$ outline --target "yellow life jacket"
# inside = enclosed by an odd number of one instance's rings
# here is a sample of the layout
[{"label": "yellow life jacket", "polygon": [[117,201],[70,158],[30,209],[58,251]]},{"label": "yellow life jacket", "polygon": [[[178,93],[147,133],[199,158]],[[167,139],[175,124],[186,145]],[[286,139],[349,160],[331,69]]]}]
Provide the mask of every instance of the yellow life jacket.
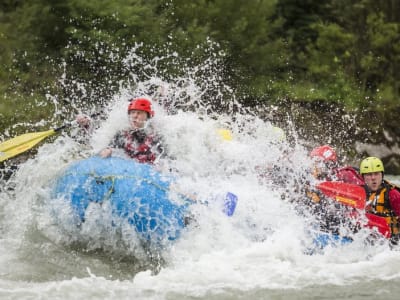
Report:
[{"label": "yellow life jacket", "polygon": [[375,192],[371,192],[368,187],[366,187],[367,195],[367,201],[366,212],[372,213],[385,219],[390,228],[392,236],[400,234],[400,223],[397,216],[396,216],[391,208],[389,196],[389,191],[397,187],[386,181],[384,181],[379,189]]}]

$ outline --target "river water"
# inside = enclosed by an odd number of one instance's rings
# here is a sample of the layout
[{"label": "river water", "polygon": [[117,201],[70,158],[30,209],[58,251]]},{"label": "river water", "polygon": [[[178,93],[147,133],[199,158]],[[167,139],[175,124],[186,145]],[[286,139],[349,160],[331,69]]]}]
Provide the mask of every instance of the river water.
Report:
[{"label": "river water", "polygon": [[[104,224],[110,212],[105,209],[95,211],[80,229],[68,223],[68,209],[54,213],[51,191],[55,180],[70,163],[94,155],[104,148],[117,129],[127,126],[126,93],[122,92],[110,104],[106,117],[85,144],[73,137],[74,129],[59,136],[52,143],[46,142],[39,146],[37,154],[19,165],[19,169],[9,181],[1,183],[0,206],[0,299],[398,299],[400,292],[400,257],[398,249],[389,247],[387,240],[381,240],[373,245],[364,242],[369,231],[363,230],[353,237],[354,242],[342,245],[332,245],[318,251],[313,244],[313,220],[298,214],[291,203],[299,186],[296,179],[306,176],[310,163],[308,155],[300,140],[293,134],[287,139],[271,124],[243,111],[235,114],[210,116],[200,110],[195,113],[181,111],[169,112],[161,105],[155,104],[156,117],[151,122],[159,129],[170,157],[160,161],[157,167],[161,172],[174,172],[182,188],[206,200],[229,191],[236,194],[239,200],[234,214],[231,218],[222,213],[217,203],[193,205],[192,212],[196,219],[196,226],[189,226],[180,238],[161,251],[150,255],[140,244],[132,228],[123,228],[118,232]],[[274,183],[271,166],[277,163],[284,169],[286,163],[290,166],[290,172],[281,172],[282,178]],[[218,133],[219,128],[230,128],[233,140],[225,140]],[[198,94],[186,85],[186,94]],[[398,184],[400,178],[392,177]],[[260,176],[260,169],[264,171],[264,176]]]}]

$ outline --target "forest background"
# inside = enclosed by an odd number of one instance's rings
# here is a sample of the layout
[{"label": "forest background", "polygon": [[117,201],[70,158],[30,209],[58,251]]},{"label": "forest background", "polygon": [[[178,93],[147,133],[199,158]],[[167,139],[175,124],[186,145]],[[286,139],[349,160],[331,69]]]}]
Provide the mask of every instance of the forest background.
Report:
[{"label": "forest background", "polygon": [[[216,44],[224,65],[224,75],[220,80],[234,88],[235,98],[249,108],[259,107],[260,115],[287,130],[287,116],[301,137],[312,145],[328,143],[336,147],[341,155],[355,161],[366,155],[376,155],[383,158],[389,173],[400,174],[400,130],[398,124],[400,109],[400,0],[200,0],[196,1],[178,0],[113,0],[1,0],[0,5],[0,140],[25,132],[41,129],[30,125],[54,117],[54,105],[45,99],[47,94],[58,95],[58,99],[68,99],[68,91],[59,79],[86,81],[87,92],[81,95],[83,106],[107,100],[120,88],[121,82],[127,75],[121,64],[110,58],[114,55],[124,57],[134,45],[142,43],[141,55],[151,60],[164,55],[166,51],[177,54],[185,64],[196,64],[210,55],[210,42]],[[160,76],[166,79],[179,75],[179,69],[170,64],[160,65]],[[65,111],[73,111],[64,100]],[[145,76],[144,72],[137,71],[138,76]]]}]

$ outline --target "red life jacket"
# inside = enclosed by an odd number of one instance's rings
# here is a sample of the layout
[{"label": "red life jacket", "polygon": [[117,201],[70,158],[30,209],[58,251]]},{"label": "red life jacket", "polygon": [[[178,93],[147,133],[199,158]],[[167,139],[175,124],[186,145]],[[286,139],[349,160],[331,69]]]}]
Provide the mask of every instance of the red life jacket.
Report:
[{"label": "red life jacket", "polygon": [[364,181],[363,177],[358,173],[356,169],[350,166],[344,166],[346,167],[337,168],[335,171],[336,180],[344,182],[363,186],[365,184]]}]

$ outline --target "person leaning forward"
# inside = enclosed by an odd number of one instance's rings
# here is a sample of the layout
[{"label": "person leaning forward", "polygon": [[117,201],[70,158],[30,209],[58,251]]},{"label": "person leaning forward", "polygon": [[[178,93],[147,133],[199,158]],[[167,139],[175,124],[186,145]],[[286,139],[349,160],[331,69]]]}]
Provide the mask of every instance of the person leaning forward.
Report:
[{"label": "person leaning forward", "polygon": [[312,172],[314,177],[319,180],[332,181],[337,181],[349,183],[359,185],[364,185],[363,179],[356,168],[349,166],[340,166],[338,161],[336,152],[331,146],[327,145],[315,147],[309,154],[313,161],[313,170]]},{"label": "person leaning forward", "polygon": [[[347,228],[350,232],[354,232],[358,230],[358,225],[349,216],[353,214],[354,209],[332,200],[324,195],[319,189],[315,187],[315,183],[308,183],[304,184],[304,189],[306,196],[303,201],[311,210],[312,214],[316,216],[319,220],[322,230],[336,234],[343,228]],[[363,178],[353,166],[340,166],[336,152],[330,145],[323,145],[315,148],[309,153],[313,163],[311,173],[313,177],[317,182],[324,181],[336,181],[364,186],[364,182]]]}]

